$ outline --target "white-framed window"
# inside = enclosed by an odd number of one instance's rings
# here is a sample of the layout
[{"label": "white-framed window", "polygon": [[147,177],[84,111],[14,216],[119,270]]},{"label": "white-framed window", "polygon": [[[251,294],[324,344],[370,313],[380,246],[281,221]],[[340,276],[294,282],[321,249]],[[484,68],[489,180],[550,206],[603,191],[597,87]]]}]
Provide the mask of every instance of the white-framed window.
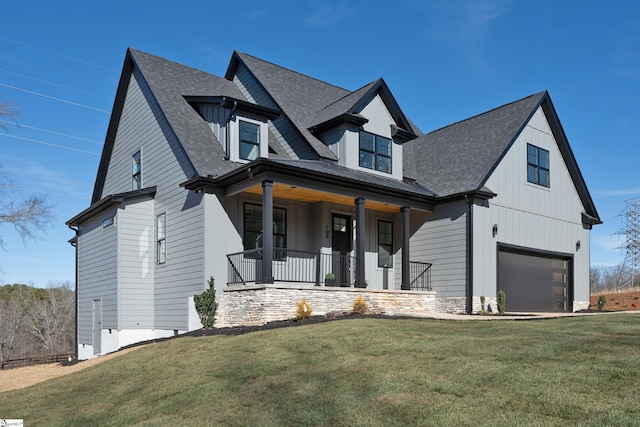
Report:
[{"label": "white-framed window", "polygon": [[157,216],[157,222],[156,233],[157,237],[156,252],[156,261],[157,265],[161,265],[166,263],[166,213],[162,213]]},{"label": "white-framed window", "polygon": [[132,190],[138,190],[142,188],[142,163],[141,152],[139,149],[132,157]]},{"label": "white-framed window", "polygon": [[359,131],[359,166],[370,169],[391,174],[392,172],[392,143],[391,139],[363,131]]},{"label": "white-framed window", "polygon": [[115,215],[111,215],[103,220],[102,224],[103,228],[107,228],[113,226],[115,223]]},{"label": "white-framed window", "polygon": [[239,120],[239,157],[243,160],[255,160],[260,154],[260,125],[244,120]]}]

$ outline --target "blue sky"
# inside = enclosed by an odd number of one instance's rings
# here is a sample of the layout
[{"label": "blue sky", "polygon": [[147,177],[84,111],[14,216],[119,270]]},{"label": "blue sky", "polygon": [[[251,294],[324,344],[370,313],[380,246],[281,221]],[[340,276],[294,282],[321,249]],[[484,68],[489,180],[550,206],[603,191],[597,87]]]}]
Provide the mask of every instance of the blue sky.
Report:
[{"label": "blue sky", "polygon": [[29,283],[45,287],[49,281],[74,281],[74,249],[66,242],[74,235],[63,223],[88,206],[118,80],[127,47],[132,47],[219,75],[224,74],[233,50],[241,51],[351,90],[383,76],[406,115],[426,132],[546,89],[552,99],[604,225],[594,227],[591,236],[591,265],[615,265],[623,261],[623,253],[614,249],[624,241],[614,234],[625,225],[618,216],[627,200],[640,195],[640,181],[637,174],[640,149],[636,127],[640,122],[640,3],[634,1],[596,1],[436,0],[354,1],[328,0],[211,2],[207,1],[121,1],[97,2],[61,1],[9,2],[3,5],[3,23],[0,29],[0,95],[20,106],[19,128],[11,124],[9,133],[0,132],[0,163],[11,178],[17,195],[44,195],[54,207],[54,225],[40,240],[24,245],[11,227],[0,226],[4,247],[0,252],[0,283]]}]

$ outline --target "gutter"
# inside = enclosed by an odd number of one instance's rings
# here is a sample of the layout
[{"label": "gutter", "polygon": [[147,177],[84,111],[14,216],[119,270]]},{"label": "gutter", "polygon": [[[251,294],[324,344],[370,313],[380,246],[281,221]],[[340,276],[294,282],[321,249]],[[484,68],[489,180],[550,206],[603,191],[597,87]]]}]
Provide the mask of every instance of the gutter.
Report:
[{"label": "gutter", "polygon": [[464,195],[464,199],[469,208],[467,218],[467,228],[466,251],[466,310],[467,314],[472,314],[473,310],[473,200],[468,195]]},{"label": "gutter", "polygon": [[78,262],[79,258],[78,253],[78,245],[79,229],[71,225],[68,225],[68,228],[74,231],[75,235],[69,242],[75,249],[75,313],[75,317],[74,321],[75,325],[75,360],[79,360],[79,342],[78,319],[78,303],[79,299],[78,294]]}]

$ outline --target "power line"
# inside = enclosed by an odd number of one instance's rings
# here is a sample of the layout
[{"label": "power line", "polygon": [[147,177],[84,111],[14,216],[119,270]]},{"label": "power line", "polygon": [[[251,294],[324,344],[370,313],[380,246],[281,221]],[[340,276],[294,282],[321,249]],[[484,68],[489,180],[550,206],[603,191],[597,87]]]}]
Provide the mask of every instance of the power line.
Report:
[{"label": "power line", "polygon": [[40,144],[57,148],[78,152],[93,155],[99,156],[101,154],[84,150],[66,146],[50,143],[43,141],[27,138],[17,136],[3,133],[0,133],[0,136],[4,136],[21,140]]},{"label": "power line", "polygon": [[24,187],[12,186],[7,186],[4,188],[15,190],[35,192],[51,195],[70,198],[84,200],[88,199],[88,196],[79,196],[68,194],[62,193],[58,193],[47,191],[37,189],[33,189]]},{"label": "power line", "polygon": [[25,43],[14,40],[4,37],[0,36],[0,40],[6,41],[40,51],[53,55],[68,59],[81,63],[99,68],[113,72],[120,72],[117,70],[93,63],[77,58],[59,53],[49,50],[38,47]]},{"label": "power line", "polygon": [[104,144],[102,142],[85,138],[66,134],[40,128],[22,124],[15,123],[0,119],[0,123],[1,122],[5,124],[14,125],[20,128],[26,128],[36,130],[38,131],[56,135],[75,139],[102,145]]},{"label": "power line", "polygon": [[82,90],[62,85],[33,77],[18,73],[2,69],[0,69],[0,72],[2,72],[24,78],[43,83],[47,84],[64,89],[70,90],[79,93],[99,98],[107,100],[111,100],[111,98],[89,92]]},{"label": "power line", "polygon": [[35,95],[61,102],[76,106],[96,111],[105,113],[110,114],[110,111],[100,109],[86,105],[70,101],[59,98],[54,97],[40,93],[21,88],[1,83],[0,82],[0,86],[1,86],[16,90]]}]

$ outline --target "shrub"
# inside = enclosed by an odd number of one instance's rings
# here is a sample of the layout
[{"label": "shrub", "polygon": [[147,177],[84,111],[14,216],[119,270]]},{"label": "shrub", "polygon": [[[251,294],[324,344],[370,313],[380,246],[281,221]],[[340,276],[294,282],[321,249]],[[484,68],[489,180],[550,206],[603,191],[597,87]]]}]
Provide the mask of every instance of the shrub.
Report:
[{"label": "shrub", "polygon": [[497,292],[497,302],[498,310],[500,314],[504,314],[505,313],[506,303],[506,296],[505,291],[501,290]]},{"label": "shrub", "polygon": [[603,310],[606,303],[606,298],[604,295],[600,295],[597,302],[598,310],[601,311]]},{"label": "shrub", "polygon": [[296,318],[298,320],[303,320],[307,319],[311,316],[312,312],[312,309],[308,302],[304,299],[303,300],[297,303],[297,307]]},{"label": "shrub", "polygon": [[218,305],[215,300],[215,295],[214,278],[210,277],[208,281],[209,288],[202,293],[194,296],[194,301],[196,310],[200,318],[203,327],[208,328],[213,327],[215,320],[215,316]]},{"label": "shrub", "polygon": [[353,312],[357,313],[358,314],[362,314],[366,313],[369,309],[365,299],[361,296],[358,296],[355,300],[353,306]]}]

